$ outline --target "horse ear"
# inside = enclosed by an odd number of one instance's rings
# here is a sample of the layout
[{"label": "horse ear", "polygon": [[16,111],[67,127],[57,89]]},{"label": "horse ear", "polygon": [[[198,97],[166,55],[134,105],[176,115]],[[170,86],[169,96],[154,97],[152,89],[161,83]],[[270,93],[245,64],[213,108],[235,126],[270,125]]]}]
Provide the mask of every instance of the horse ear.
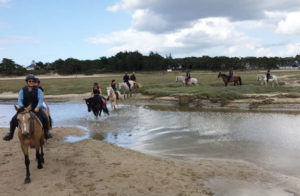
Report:
[{"label": "horse ear", "polygon": [[19,108],[15,105],[14,106],[14,107],[17,112]]},{"label": "horse ear", "polygon": [[31,104],[26,108],[24,109],[29,112],[32,108]]}]

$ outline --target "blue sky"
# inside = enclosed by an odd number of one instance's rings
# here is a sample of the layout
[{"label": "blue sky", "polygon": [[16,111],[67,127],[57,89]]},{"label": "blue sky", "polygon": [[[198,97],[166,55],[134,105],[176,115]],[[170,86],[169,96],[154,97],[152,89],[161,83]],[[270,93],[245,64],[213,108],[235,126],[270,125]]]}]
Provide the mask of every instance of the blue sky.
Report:
[{"label": "blue sky", "polygon": [[96,59],[103,56],[111,56],[120,51],[138,51],[146,55],[151,51],[157,52],[163,56],[170,54],[174,57],[197,56],[207,55],[212,56],[235,56],[239,57],[250,56],[294,56],[300,53],[300,1],[288,0],[283,1],[277,0],[221,0],[185,0],[84,0],[0,0],[0,59],[9,58],[22,65],[28,66],[32,60],[47,62],[52,62],[60,58],[65,59],[70,57],[80,59]]}]

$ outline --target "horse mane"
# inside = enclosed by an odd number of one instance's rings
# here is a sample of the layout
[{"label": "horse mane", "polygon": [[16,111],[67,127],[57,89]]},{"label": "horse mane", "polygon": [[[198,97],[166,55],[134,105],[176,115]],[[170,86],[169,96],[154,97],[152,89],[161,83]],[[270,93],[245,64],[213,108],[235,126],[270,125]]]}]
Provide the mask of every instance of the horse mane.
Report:
[{"label": "horse mane", "polygon": [[25,107],[23,106],[19,108],[18,107],[17,114],[21,113],[25,111]]}]

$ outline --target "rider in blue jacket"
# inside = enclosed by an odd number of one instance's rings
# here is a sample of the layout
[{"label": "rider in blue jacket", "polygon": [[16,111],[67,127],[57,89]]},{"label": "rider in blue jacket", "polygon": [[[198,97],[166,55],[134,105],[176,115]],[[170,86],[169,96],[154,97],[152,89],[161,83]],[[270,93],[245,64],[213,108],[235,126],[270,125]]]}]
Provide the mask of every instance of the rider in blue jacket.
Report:
[{"label": "rider in blue jacket", "polygon": [[[36,79],[34,75],[30,74],[26,76],[25,80],[27,84],[26,86],[22,88],[19,92],[18,99],[18,106],[21,107],[27,107],[31,105],[32,110],[37,116],[39,118],[43,125],[44,130],[45,138],[48,139],[52,137],[50,133],[49,132],[49,123],[48,118],[44,111],[41,109],[43,106],[43,93],[40,89],[35,86],[35,83]],[[3,137],[4,140],[8,141],[12,139],[14,134],[15,129],[18,125],[17,114],[15,114],[10,122],[10,130],[8,134]]]}]

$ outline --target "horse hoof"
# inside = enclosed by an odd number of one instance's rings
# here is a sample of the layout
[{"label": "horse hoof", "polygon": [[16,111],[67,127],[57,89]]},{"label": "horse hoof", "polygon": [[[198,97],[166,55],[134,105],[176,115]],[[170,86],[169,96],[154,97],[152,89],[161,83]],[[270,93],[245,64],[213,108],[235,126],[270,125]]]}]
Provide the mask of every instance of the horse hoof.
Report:
[{"label": "horse hoof", "polygon": [[42,165],[37,165],[39,166],[36,168],[41,169],[44,167]]},{"label": "horse hoof", "polygon": [[24,184],[29,184],[31,181],[32,180],[28,177],[26,177],[24,181]]}]

